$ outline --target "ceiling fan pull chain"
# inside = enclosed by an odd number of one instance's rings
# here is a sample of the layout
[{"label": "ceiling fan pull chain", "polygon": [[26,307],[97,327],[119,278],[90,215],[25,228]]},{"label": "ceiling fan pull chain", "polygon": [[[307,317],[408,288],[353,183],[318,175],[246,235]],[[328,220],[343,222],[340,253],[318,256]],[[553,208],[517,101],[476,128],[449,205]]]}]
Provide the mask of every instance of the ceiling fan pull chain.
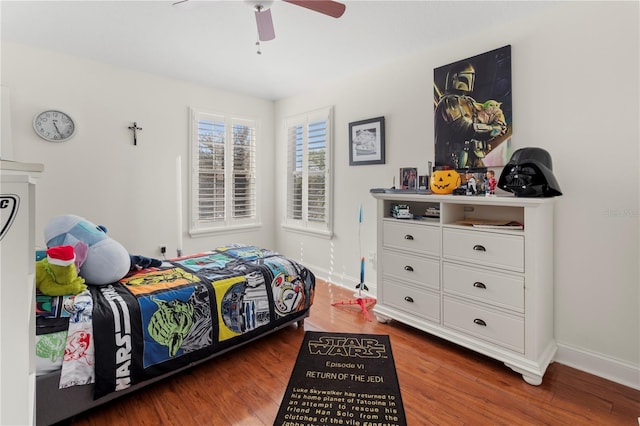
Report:
[{"label": "ceiling fan pull chain", "polygon": [[260,46],[260,41],[258,41],[260,40],[256,41],[255,45],[257,46],[257,52],[255,52],[259,55],[261,55],[262,54]]}]

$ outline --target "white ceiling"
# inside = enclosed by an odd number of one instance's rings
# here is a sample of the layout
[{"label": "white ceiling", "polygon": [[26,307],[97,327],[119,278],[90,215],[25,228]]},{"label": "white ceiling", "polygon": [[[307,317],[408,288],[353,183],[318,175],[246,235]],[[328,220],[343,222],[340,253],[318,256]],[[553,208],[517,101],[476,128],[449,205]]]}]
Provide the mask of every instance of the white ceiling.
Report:
[{"label": "white ceiling", "polygon": [[345,15],[336,19],[287,3],[276,1],[271,8],[277,39],[261,44],[262,55],[257,55],[257,30],[251,6],[244,1],[192,1],[174,6],[171,1],[154,0],[140,1],[12,1],[2,0],[1,5],[1,35],[3,40],[31,45],[133,69],[198,83],[273,100],[282,99],[317,85],[390,62],[400,57],[416,53],[437,44],[479,31],[483,32],[500,23],[521,18],[553,4],[545,1],[342,1],[347,5]]}]

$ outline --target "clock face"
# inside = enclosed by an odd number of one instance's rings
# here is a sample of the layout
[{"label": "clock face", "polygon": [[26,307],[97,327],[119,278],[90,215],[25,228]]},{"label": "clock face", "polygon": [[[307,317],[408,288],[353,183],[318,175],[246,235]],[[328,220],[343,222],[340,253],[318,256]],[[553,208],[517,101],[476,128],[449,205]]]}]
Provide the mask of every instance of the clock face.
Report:
[{"label": "clock face", "polygon": [[33,126],[36,133],[45,140],[55,142],[61,142],[69,139],[75,134],[75,123],[68,114],[59,111],[49,110],[36,115],[33,122]]}]

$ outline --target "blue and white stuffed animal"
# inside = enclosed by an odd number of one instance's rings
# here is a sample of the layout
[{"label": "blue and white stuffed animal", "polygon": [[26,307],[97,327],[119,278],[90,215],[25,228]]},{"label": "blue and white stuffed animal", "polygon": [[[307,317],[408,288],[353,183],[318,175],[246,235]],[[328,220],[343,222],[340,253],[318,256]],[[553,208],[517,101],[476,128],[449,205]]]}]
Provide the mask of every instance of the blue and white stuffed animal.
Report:
[{"label": "blue and white stuffed animal", "polygon": [[81,217],[74,215],[63,215],[52,218],[46,226],[44,231],[47,248],[65,245],[74,246],[79,275],[84,278],[87,284],[100,286],[115,282],[123,278],[130,270],[132,265],[130,256],[126,249],[118,242],[108,236],[103,228]]}]

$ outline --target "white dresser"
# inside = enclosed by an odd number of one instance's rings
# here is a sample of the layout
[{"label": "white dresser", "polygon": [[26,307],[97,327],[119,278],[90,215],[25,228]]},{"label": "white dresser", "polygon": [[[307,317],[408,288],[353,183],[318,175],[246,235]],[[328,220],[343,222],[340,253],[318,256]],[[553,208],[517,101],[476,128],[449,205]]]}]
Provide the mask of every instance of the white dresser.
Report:
[{"label": "white dresser", "polygon": [[35,181],[44,167],[40,164],[28,164],[1,160],[0,211],[0,255],[1,261],[0,278],[0,425],[21,425],[34,424],[35,390]]},{"label": "white dresser", "polygon": [[[373,312],[381,323],[394,319],[504,362],[508,367],[521,374],[525,381],[533,385],[541,384],[543,376],[557,349],[554,339],[553,322],[553,198],[527,198],[377,193],[372,195],[377,199],[377,270],[378,300]],[[460,223],[493,220],[516,221],[524,224],[524,229],[487,229]],[[390,211],[395,204],[407,204],[414,215],[423,215],[422,219],[394,219]],[[427,208],[440,210],[440,217],[425,217]]]}]

